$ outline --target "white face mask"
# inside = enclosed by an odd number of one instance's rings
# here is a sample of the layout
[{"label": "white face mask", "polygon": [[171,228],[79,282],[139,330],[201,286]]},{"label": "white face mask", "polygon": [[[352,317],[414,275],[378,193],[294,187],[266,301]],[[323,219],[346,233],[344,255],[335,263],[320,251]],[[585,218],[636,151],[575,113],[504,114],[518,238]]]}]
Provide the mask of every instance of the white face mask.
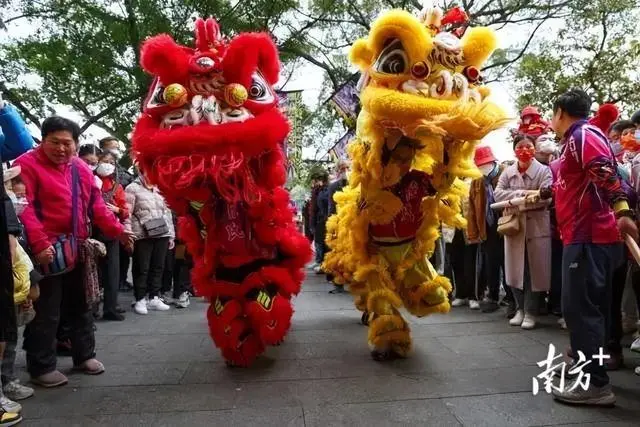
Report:
[{"label": "white face mask", "polygon": [[111,164],[107,163],[101,163],[96,167],[96,172],[99,176],[103,177],[107,177],[113,175],[115,171],[115,166]]},{"label": "white face mask", "polygon": [[485,164],[480,166],[478,166],[478,168],[485,177],[489,175],[494,169],[495,167],[495,163],[492,162],[492,163]]}]

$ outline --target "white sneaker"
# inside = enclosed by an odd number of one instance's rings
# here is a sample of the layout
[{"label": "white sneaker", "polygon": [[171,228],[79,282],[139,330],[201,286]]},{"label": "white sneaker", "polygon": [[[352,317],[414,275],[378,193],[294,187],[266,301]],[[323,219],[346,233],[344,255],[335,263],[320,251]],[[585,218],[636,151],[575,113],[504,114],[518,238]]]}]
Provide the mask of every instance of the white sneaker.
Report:
[{"label": "white sneaker", "polygon": [[469,300],[469,306],[471,310],[479,310],[480,308],[480,303],[476,300]]},{"label": "white sneaker", "polygon": [[151,310],[164,311],[170,310],[170,306],[164,303],[160,298],[156,296],[148,302],[148,304],[147,308]]},{"label": "white sneaker", "polygon": [[521,324],[521,328],[526,330],[530,330],[535,328],[536,324],[536,317],[533,315],[529,314],[525,314],[523,320]]},{"label": "white sneaker", "polygon": [[148,314],[148,307],[147,309],[148,302],[146,298],[143,298],[135,303],[134,305],[134,309],[135,313],[142,315],[144,315]]},{"label": "white sneaker", "polygon": [[524,320],[524,311],[522,310],[517,310],[515,315],[511,320],[510,318],[509,324],[512,326],[521,326]]},{"label": "white sneaker", "polygon": [[452,301],[451,306],[454,307],[459,307],[464,306],[468,304],[468,299],[464,299],[456,298]]},{"label": "white sneaker", "polygon": [[3,395],[1,395],[0,398],[0,406],[4,412],[11,413],[19,413],[22,411],[22,407],[20,404],[9,399]]},{"label": "white sneaker", "polygon": [[12,400],[17,401],[26,399],[34,395],[34,389],[20,384],[19,380],[15,380],[10,382],[3,387],[3,392],[6,397]]},{"label": "white sneaker", "polygon": [[636,338],[638,339],[634,340],[630,347],[631,351],[638,352],[640,352],[640,338]]},{"label": "white sneaker", "polygon": [[636,375],[640,375],[640,366],[636,367],[634,371]]},{"label": "white sneaker", "polygon": [[190,298],[188,293],[187,292],[183,292],[175,302],[175,306],[178,308],[187,308],[190,304]]}]

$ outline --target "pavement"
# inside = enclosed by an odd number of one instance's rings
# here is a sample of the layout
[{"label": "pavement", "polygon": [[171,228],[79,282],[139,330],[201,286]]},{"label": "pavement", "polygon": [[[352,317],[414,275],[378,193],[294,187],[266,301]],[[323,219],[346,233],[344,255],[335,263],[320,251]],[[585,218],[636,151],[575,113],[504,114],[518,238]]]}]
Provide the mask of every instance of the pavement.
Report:
[{"label": "pavement", "polygon": [[[295,304],[296,311],[291,330],[283,346],[270,348],[251,369],[227,368],[207,333],[204,302],[194,299],[190,308],[141,316],[129,313],[125,322],[97,322],[98,357],[106,364],[107,373],[94,377],[69,372],[69,385],[55,390],[38,389],[35,397],[23,402],[24,426],[306,426],[532,426],[555,425],[595,426],[637,426],[640,421],[640,377],[633,375],[633,367],[640,364],[640,357],[627,352],[627,368],[611,375],[618,401],[616,408],[585,408],[559,404],[543,392],[536,396],[532,395],[532,378],[543,371],[535,363],[546,358],[549,342],[564,350],[569,338],[549,316],[537,330],[527,331],[509,326],[502,312],[484,314],[457,307],[446,315],[436,315],[420,319],[409,317],[415,341],[415,353],[410,359],[379,364],[370,358],[366,342],[366,328],[359,323],[360,313],[354,309],[349,295],[330,295],[324,277],[311,274]],[[65,374],[71,367],[71,359],[61,358],[58,365]],[[130,301],[131,297],[123,293],[123,303]],[[17,363],[24,369],[24,354]],[[23,371],[23,383],[29,379]]]}]

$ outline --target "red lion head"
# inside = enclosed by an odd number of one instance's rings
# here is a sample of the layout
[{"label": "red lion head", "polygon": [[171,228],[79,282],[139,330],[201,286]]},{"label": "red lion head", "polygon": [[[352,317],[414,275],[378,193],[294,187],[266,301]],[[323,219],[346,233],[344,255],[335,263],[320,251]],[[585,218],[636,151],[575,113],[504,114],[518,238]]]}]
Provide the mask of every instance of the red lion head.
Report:
[{"label": "red lion head", "polygon": [[254,192],[257,180],[264,186],[260,176],[266,175],[268,188],[284,184],[284,169],[280,147],[289,132],[288,123],[277,107],[278,99],[273,87],[278,81],[280,68],[277,50],[269,35],[262,33],[243,33],[228,41],[222,37],[217,22],[211,19],[197,19],[195,33],[195,49],[178,45],[171,36],[164,34],[152,37],[143,44],[141,51],[141,65],[154,79],[133,135],[133,155],[148,179],[159,185],[165,194],[181,190],[181,196],[191,199],[201,199],[208,196],[206,189],[229,200],[237,200]]}]

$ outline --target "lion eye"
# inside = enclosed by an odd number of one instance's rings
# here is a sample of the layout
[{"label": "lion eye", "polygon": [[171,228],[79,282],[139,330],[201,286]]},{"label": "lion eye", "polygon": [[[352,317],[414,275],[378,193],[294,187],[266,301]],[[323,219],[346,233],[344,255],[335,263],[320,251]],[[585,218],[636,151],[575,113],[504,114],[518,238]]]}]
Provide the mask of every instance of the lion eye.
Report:
[{"label": "lion eye", "polygon": [[405,74],[408,70],[408,58],[400,40],[394,40],[383,50],[374,65],[375,71],[385,74]]}]

